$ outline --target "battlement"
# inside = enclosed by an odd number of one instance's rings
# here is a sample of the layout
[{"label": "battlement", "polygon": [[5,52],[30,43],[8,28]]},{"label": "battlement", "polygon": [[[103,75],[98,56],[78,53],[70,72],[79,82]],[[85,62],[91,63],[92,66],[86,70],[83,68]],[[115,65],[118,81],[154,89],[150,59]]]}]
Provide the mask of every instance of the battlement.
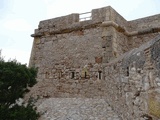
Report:
[{"label": "battlement", "polygon": [[[108,27],[106,26],[111,26],[115,27],[118,31],[123,32],[124,32],[125,35],[130,36],[134,36],[139,34],[143,34],[152,33],[160,31],[160,27],[158,27],[160,24],[160,14],[148,17],[130,21],[128,21],[125,19],[112,8],[113,7],[107,6],[109,7],[98,8],[100,9],[94,9],[90,12],[83,13],[81,14],[75,13],[68,15],[51,19],[40,21],[39,26],[38,24],[38,29],[35,29],[35,33],[30,36],[35,37],[37,37],[46,35],[51,34],[55,34],[68,33],[77,30],[86,29],[98,26],[103,26]],[[85,17],[79,17],[82,16],[85,14],[90,14],[89,16]]]},{"label": "battlement", "polygon": [[80,16],[86,14],[90,14],[92,15],[88,16],[89,20],[93,22],[90,23],[96,23],[106,21],[115,21],[115,20],[117,21],[115,17],[116,16],[118,15],[119,18],[123,20],[121,21],[127,21],[123,18],[117,13],[116,12],[114,9],[109,6],[107,7],[97,9],[93,9],[91,12],[81,13],[82,14],[75,13],[68,15],[55,18],[42,21],[40,21],[38,28],[50,28],[55,27],[53,28],[57,29],[55,28],[60,29],[64,28],[63,29],[72,25],[73,24],[77,23],[81,24],[78,22],[82,22],[81,19],[84,19],[84,20],[86,23],[88,19],[85,20],[85,18],[86,18],[88,17],[80,18]]},{"label": "battlement", "polygon": [[[80,18],[80,17],[83,13],[81,14],[75,13],[68,15],[51,19],[40,21],[38,28],[37,30],[36,28],[34,35],[33,33],[32,37],[37,36],[41,36],[46,32],[52,34],[67,32],[69,32],[78,29],[90,28],[90,26],[94,26],[102,24],[102,22],[107,21],[112,21],[123,26],[127,27],[126,24],[127,21],[121,16],[112,8],[110,6],[106,7],[97,9],[94,9],[90,12],[86,12],[90,14],[92,14],[88,17]],[[88,19],[89,17],[89,21]]]}]

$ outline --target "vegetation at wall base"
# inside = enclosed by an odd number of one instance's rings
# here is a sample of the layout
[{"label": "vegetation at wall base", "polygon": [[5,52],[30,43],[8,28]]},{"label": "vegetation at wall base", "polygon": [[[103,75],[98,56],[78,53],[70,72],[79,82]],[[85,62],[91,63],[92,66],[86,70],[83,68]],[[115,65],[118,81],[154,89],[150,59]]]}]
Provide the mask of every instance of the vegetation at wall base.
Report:
[{"label": "vegetation at wall base", "polygon": [[20,98],[23,98],[25,94],[29,91],[28,88],[28,87],[32,87],[35,83],[36,85],[36,80],[37,70],[34,68],[29,68],[25,65],[23,65],[19,63],[15,60],[11,60],[7,62],[6,63],[0,55],[0,120],[37,120],[39,117],[39,113],[36,112],[36,108],[32,102],[25,103],[17,102]]}]

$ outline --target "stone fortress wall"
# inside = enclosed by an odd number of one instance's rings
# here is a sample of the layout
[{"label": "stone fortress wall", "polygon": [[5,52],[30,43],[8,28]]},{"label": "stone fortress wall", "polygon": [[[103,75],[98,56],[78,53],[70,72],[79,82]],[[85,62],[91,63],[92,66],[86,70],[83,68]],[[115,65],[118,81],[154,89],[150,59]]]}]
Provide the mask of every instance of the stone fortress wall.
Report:
[{"label": "stone fortress wall", "polygon": [[124,116],[121,118],[125,119],[126,118],[134,120],[134,119],[138,119],[149,116],[151,117],[152,115],[156,117],[155,120],[159,120],[157,119],[160,118],[160,65],[159,67],[160,59],[160,34],[159,36],[144,44],[138,48],[133,49],[120,57],[105,65],[105,80],[104,80],[106,88],[105,91],[105,95],[106,99],[111,106],[113,106],[114,110],[118,112],[119,115]]},{"label": "stone fortress wall", "polygon": [[81,21],[79,20],[80,14],[72,14],[48,20],[40,21],[38,28],[32,36],[34,39],[29,67],[33,66],[38,67],[38,73],[37,80],[39,81],[32,89],[28,96],[39,97],[42,99],[53,98],[97,98],[104,99],[109,103],[122,119],[143,119],[151,117],[154,119],[160,118],[160,103],[158,100],[160,99],[159,92],[160,94],[159,57],[159,45],[160,37],[155,38],[160,32],[160,15],[156,15],[131,21],[127,21],[112,8],[110,6],[98,9],[93,9],[91,12],[91,20]]}]

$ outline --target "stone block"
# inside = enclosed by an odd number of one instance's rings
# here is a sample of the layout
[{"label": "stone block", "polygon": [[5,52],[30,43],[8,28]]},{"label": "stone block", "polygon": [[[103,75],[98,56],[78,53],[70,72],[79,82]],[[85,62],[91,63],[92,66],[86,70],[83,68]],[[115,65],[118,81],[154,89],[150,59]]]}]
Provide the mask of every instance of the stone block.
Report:
[{"label": "stone block", "polygon": [[36,44],[40,44],[40,38],[36,37],[35,36],[34,40]]},{"label": "stone block", "polygon": [[149,94],[148,106],[149,112],[150,114],[160,119],[160,93],[154,92],[153,92]]},{"label": "stone block", "polygon": [[95,57],[95,63],[102,63],[103,58],[101,57]]}]

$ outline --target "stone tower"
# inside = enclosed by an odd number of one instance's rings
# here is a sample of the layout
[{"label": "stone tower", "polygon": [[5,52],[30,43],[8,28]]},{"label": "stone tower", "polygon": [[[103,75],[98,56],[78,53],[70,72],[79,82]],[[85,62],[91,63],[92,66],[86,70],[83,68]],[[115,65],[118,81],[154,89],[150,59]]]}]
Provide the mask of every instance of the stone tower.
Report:
[{"label": "stone tower", "polygon": [[[115,98],[113,97],[107,95],[115,94],[111,92],[106,88],[114,89],[117,95],[115,99],[118,101],[118,98],[122,98],[125,96],[131,97],[129,94],[136,91],[136,88],[131,92],[122,91],[123,87],[126,89],[130,89],[123,86],[128,85],[128,81],[129,77],[134,77],[129,75],[132,67],[141,73],[142,68],[146,65],[146,57],[143,51],[146,51],[146,48],[140,46],[154,38],[160,33],[160,15],[156,15],[135,20],[127,21],[112,8],[110,6],[98,9],[94,9],[88,14],[91,14],[89,20],[81,20],[81,14],[72,14],[56,18],[40,21],[38,28],[39,29],[35,29],[35,33],[31,35],[34,39],[30,60],[29,66],[32,67],[33,66],[38,67],[38,75],[37,77],[38,83],[31,92],[32,96],[41,96],[42,98],[46,98],[50,97],[57,98],[80,97],[85,98]],[[132,110],[127,113],[128,111],[119,112],[119,109],[115,106],[115,110],[121,114],[123,118],[135,119],[136,118],[141,116]],[[129,56],[134,56],[133,52],[139,54],[135,48],[140,48],[141,53],[139,53],[141,57],[136,56],[132,58]],[[120,80],[120,83],[116,81],[117,85],[115,85],[109,81]],[[110,76],[115,76],[113,75],[117,75],[114,79]],[[126,114],[134,114],[132,117]],[[109,102],[114,101],[114,99],[110,99]],[[136,92],[140,92],[138,87]],[[151,54],[153,52],[149,52],[147,55]],[[130,99],[127,97],[124,101]],[[150,48],[148,44],[144,44],[149,47]],[[127,57],[123,55],[127,54]],[[124,100],[120,101],[118,103],[122,102]],[[148,108],[144,110],[146,112]],[[111,104],[114,106],[115,103]],[[124,93],[124,95],[120,96]],[[125,107],[129,109],[131,108]],[[119,70],[116,72],[114,71]],[[123,103],[126,104],[130,103]]]}]

